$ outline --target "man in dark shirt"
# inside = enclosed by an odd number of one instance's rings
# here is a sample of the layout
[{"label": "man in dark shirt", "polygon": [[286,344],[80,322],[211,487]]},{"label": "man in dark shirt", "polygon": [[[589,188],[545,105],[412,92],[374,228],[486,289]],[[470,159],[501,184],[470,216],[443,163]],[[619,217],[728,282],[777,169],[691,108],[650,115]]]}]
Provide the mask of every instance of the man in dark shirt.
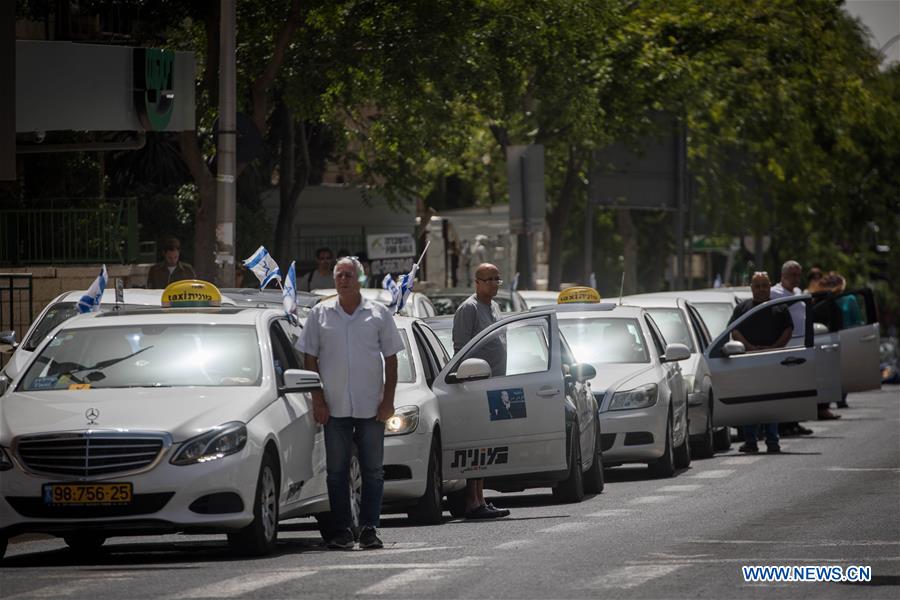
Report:
[{"label": "man in dark shirt", "polygon": [[[786,305],[777,305],[758,312],[732,331],[733,339],[742,343],[748,351],[763,350],[784,347],[792,337],[793,323]],[[770,300],[771,284],[767,272],[755,272],[751,281],[752,299],[744,301],[735,307],[729,323],[733,322],[757,306]],[[758,425],[746,425],[742,427],[745,443],[738,448],[740,452],[755,453],[759,451],[757,441]],[[765,424],[766,445],[768,453],[779,453],[780,449],[777,423]]]}]

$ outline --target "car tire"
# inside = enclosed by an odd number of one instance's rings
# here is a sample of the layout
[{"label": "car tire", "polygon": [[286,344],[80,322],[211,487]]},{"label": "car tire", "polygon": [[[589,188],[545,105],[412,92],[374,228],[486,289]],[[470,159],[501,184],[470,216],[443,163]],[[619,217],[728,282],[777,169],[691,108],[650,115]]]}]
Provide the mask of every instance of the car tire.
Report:
[{"label": "car tire", "polygon": [[670,407],[667,419],[665,446],[663,455],[655,461],[649,464],[649,467],[654,476],[658,478],[669,478],[675,475],[676,469],[674,459],[672,412]]},{"label": "car tire", "polygon": [[587,493],[596,494],[602,493],[605,485],[602,452],[600,438],[600,428],[598,423],[595,430],[594,446],[595,450],[593,463],[584,476],[584,488]]},{"label": "car tire", "polygon": [[685,414],[683,430],[684,432],[683,442],[675,449],[674,456],[674,461],[676,469],[685,469],[689,467],[692,459],[690,443],[689,428],[689,422],[687,410],[687,404],[685,404]]},{"label": "car tire", "polygon": [[577,422],[573,425],[572,432],[572,449],[570,453],[571,458],[569,468],[569,474],[566,480],[562,481],[552,488],[552,492],[553,496],[557,501],[565,503],[576,503],[581,502],[584,498],[584,485],[580,447],[577,433],[579,430]]},{"label": "car tire", "polygon": [[714,431],[712,423],[712,403],[710,399],[705,421],[705,428],[701,437],[694,442],[692,450],[694,457],[702,459],[712,458],[715,452],[715,448]]},{"label": "car tire", "polygon": [[76,553],[91,554],[98,552],[106,541],[107,537],[92,533],[73,533],[63,537],[64,541],[69,548]]},{"label": "car tire", "polygon": [[715,451],[722,452],[730,450],[732,441],[729,427],[723,427],[713,432],[713,436]]},{"label": "car tire", "polygon": [[253,513],[254,519],[250,524],[236,532],[227,534],[229,545],[238,553],[249,556],[262,556],[274,552],[277,543],[279,508],[279,474],[277,461],[270,452],[266,452],[263,456],[254,497]]},{"label": "car tire", "polygon": [[418,524],[433,525],[442,523],[443,511],[442,501],[443,495],[441,460],[441,446],[439,437],[436,432],[433,437],[428,460],[428,466],[426,478],[426,487],[423,495],[408,513],[408,518]]},{"label": "car tire", "polygon": [[8,545],[8,539],[3,535],[0,539],[0,562],[5,557],[5,553],[7,549]]},{"label": "car tire", "polygon": [[[352,449],[349,472],[350,484],[351,516],[351,530],[354,540],[358,541],[360,530],[361,492],[362,484],[361,465],[359,461],[358,449],[355,443]],[[323,541],[328,542],[336,533],[331,512],[316,513],[317,526]]]}]

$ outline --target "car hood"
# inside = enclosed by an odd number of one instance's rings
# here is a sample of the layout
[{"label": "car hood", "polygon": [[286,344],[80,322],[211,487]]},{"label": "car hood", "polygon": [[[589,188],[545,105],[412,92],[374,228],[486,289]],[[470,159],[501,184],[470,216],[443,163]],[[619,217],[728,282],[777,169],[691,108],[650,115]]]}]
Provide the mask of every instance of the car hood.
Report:
[{"label": "car hood", "polygon": [[[264,387],[180,387],[176,388],[147,388],[40,391],[32,392],[12,392],[5,395],[0,402],[0,440],[5,446],[14,437],[36,433],[93,430],[124,430],[169,432],[175,442],[180,442],[221,424],[232,421],[248,422],[276,397],[274,393],[266,393]],[[94,423],[89,425],[86,413],[90,408],[100,412]]]},{"label": "car hood", "polygon": [[652,363],[625,363],[623,364],[592,364],[598,374],[594,378],[590,380],[591,387],[593,394],[602,393],[610,389],[618,389],[628,382],[653,369]]}]

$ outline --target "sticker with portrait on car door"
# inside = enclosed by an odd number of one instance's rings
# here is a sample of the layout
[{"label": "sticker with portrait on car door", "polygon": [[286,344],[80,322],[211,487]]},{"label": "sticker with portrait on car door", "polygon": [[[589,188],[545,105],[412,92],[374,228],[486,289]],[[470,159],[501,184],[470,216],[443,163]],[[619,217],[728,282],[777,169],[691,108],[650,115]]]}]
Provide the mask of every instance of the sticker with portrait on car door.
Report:
[{"label": "sticker with portrait on car door", "polygon": [[526,400],[523,388],[512,388],[514,389],[492,390],[487,392],[487,395],[491,421],[514,419],[526,418]]}]

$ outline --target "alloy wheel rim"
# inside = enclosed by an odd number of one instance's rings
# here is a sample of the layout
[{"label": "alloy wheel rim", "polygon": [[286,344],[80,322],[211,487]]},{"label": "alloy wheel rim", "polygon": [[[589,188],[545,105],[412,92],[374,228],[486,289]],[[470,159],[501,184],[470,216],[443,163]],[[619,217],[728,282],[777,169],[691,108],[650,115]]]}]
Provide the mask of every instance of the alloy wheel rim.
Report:
[{"label": "alloy wheel rim", "polygon": [[276,520],[277,508],[275,505],[275,482],[274,477],[270,468],[266,467],[263,472],[261,489],[260,494],[261,518],[264,530],[266,540],[273,539],[276,526]]}]

